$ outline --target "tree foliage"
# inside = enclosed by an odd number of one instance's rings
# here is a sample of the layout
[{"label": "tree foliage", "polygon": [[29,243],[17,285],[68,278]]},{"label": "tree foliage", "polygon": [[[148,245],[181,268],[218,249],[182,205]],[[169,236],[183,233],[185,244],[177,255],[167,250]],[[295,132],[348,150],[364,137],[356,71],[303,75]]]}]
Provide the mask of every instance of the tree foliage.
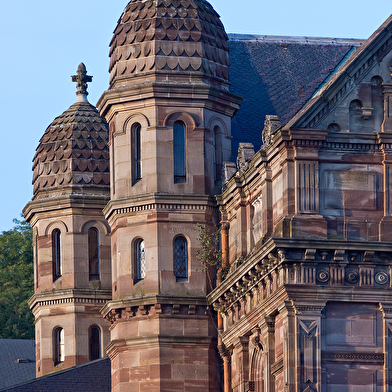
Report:
[{"label": "tree foliage", "polygon": [[33,293],[33,261],[32,238],[32,229],[28,223],[14,219],[14,228],[8,231],[3,231],[0,235],[0,338],[9,338],[30,339],[34,338],[34,333],[33,316],[27,302]]},{"label": "tree foliage", "polygon": [[210,267],[215,267],[223,279],[227,274],[229,270],[229,267],[223,265],[222,251],[219,246],[220,242],[220,228],[206,228],[200,224],[198,224],[199,235],[198,239],[202,248],[196,252],[196,254],[200,262],[204,264],[207,273]]}]

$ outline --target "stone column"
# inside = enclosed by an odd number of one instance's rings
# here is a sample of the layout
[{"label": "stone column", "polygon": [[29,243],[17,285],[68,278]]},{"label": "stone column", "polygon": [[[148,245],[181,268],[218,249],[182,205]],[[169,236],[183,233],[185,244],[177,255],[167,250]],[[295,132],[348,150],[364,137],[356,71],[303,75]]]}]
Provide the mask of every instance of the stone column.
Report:
[{"label": "stone column", "polygon": [[275,318],[272,316],[268,317],[265,317],[260,327],[263,340],[266,344],[265,350],[266,354],[265,372],[263,377],[264,381],[264,390],[270,392],[275,392],[275,377],[271,373],[272,366],[275,361]]},{"label": "stone column", "polygon": [[388,66],[391,78],[390,83],[385,83],[382,85],[383,89],[384,99],[384,120],[381,127],[382,132],[392,132],[392,82],[391,84],[392,78],[392,61],[391,59]]},{"label": "stone column", "polygon": [[249,383],[249,336],[242,336],[237,338],[234,342],[234,353],[233,353],[236,357],[236,375],[233,375],[237,382],[236,381],[237,386],[236,391],[239,392],[247,392]]},{"label": "stone column", "polygon": [[382,313],[383,317],[383,342],[384,364],[384,392],[389,392],[392,388],[392,303],[380,303],[380,309]]}]

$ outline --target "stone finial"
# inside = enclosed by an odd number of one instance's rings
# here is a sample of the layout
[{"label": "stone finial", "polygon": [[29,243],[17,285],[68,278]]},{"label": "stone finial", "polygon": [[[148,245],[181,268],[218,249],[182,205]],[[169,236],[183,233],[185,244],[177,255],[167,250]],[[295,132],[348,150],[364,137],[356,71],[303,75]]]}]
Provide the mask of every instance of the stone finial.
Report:
[{"label": "stone finial", "polygon": [[281,125],[280,121],[278,116],[274,115],[266,115],[265,119],[264,128],[262,132],[262,138],[263,144],[264,146],[268,146],[272,141],[272,136],[275,132]]},{"label": "stone finial", "polygon": [[88,94],[87,89],[87,84],[88,82],[92,82],[92,76],[87,75],[87,73],[86,68],[84,63],[80,63],[77,70],[77,75],[73,75],[72,77],[72,81],[77,83],[77,91],[76,95],[78,96],[78,101],[87,101],[87,98],[86,98]]},{"label": "stone finial", "polygon": [[231,177],[235,175],[236,171],[236,164],[233,162],[223,162],[222,168],[222,172],[223,180],[224,184],[225,184],[229,181]]},{"label": "stone finial", "polygon": [[239,143],[239,146],[237,160],[237,167],[240,175],[245,172],[248,168],[249,166],[248,161],[253,157],[255,153],[254,151],[254,147],[252,143]]}]

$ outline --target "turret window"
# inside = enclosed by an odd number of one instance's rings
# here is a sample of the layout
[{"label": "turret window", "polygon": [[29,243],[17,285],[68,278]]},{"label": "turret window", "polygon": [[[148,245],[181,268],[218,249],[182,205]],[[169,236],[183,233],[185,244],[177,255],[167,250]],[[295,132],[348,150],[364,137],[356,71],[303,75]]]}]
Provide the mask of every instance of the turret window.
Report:
[{"label": "turret window", "polygon": [[132,126],[131,131],[131,146],[132,150],[131,152],[132,158],[131,156],[132,162],[132,185],[139,181],[142,177],[142,170],[141,147],[141,125],[137,123]]},{"label": "turret window", "polygon": [[142,239],[138,239],[135,243],[135,266],[136,272],[135,270],[136,281],[138,281],[144,279],[146,275],[146,269],[145,248],[145,241]]},{"label": "turret window", "polygon": [[61,233],[59,229],[55,229],[52,233],[52,252],[53,274],[53,279],[54,281],[58,279],[62,274],[62,262],[61,241]]},{"label": "turret window", "polygon": [[185,133],[185,125],[181,122],[175,122],[173,126],[173,148],[174,170],[174,183],[182,183],[186,181],[186,156]]},{"label": "turret window", "polygon": [[183,280],[188,278],[188,247],[186,238],[183,236],[177,236],[174,240],[173,244],[174,274],[177,280]]},{"label": "turret window", "polygon": [[94,360],[101,358],[101,331],[99,327],[97,326],[93,326],[90,328],[89,335],[89,357],[91,361]]},{"label": "turret window", "polygon": [[63,362],[64,362],[65,356],[65,351],[64,353],[65,348],[64,333],[64,329],[60,327],[59,327],[54,330],[54,361],[55,365],[57,365]]},{"label": "turret window", "polygon": [[89,268],[89,280],[92,281],[99,280],[100,278],[99,273],[100,275],[99,268],[99,234],[98,230],[94,227],[93,227],[88,230],[88,246]]}]

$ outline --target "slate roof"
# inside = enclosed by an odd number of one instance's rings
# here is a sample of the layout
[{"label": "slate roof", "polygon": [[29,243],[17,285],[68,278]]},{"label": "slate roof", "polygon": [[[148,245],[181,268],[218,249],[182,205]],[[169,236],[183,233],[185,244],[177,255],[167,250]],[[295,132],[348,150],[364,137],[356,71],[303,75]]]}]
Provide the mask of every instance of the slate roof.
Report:
[{"label": "slate roof", "polygon": [[5,389],[0,389],[1,392],[9,391],[12,392],[111,392],[111,371],[110,360],[108,357],[101,359],[68,369],[35,379],[29,382]]},{"label": "slate roof", "polygon": [[228,53],[227,36],[218,15],[211,5],[205,0],[130,0],[119,20],[110,45],[110,84],[112,85],[117,78],[125,77],[142,72],[166,70],[164,71],[201,71],[209,75],[228,80]]},{"label": "slate roof", "polygon": [[346,39],[261,36],[251,35],[229,34],[230,62],[230,70],[231,91],[243,97],[241,108],[234,118],[232,124],[233,146],[233,153],[237,154],[238,142],[252,142],[258,150],[261,143],[261,133],[264,126],[265,115],[278,115],[282,124],[287,123],[305,104],[322,85],[328,77],[338,69],[342,62],[349,58],[363,40]]},{"label": "slate roof", "polygon": [[[378,67],[383,58],[390,53],[392,46],[392,15],[390,15],[386,21],[374,32],[368,40],[364,41],[360,48],[358,48],[348,60],[335,72],[331,76],[298,113],[287,123],[286,128],[291,127],[310,128],[317,127],[317,123],[322,118],[321,111],[331,102],[335,102],[331,107],[340,103],[340,99],[336,98],[341,94],[342,89],[349,79],[359,80],[364,70],[373,67]],[[327,113],[332,108],[328,108],[323,114]]]},{"label": "slate roof", "polygon": [[35,344],[34,340],[12,339],[0,339],[0,389],[4,388],[30,380],[35,377]]}]

